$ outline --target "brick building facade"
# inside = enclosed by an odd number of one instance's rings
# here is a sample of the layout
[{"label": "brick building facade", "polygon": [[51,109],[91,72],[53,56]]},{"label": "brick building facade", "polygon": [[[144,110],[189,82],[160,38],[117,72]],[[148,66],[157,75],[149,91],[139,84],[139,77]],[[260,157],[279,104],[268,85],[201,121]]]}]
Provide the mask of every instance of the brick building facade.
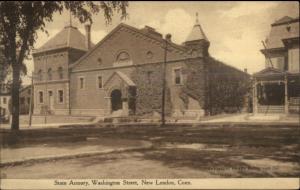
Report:
[{"label": "brick building facade", "polygon": [[[161,97],[162,68],[166,57],[166,77],[167,95],[166,100],[169,113],[174,116],[200,116],[205,114],[206,109],[204,105],[207,100],[206,88],[208,80],[206,76],[208,72],[204,59],[209,56],[208,50],[210,43],[197,20],[186,41],[181,45],[173,43],[171,39],[166,39],[153,28],[146,26],[141,30],[125,24],[120,24],[98,43],[94,46],[90,41],[90,26],[86,27],[86,36],[80,33],[77,28],[70,26],[66,27],[33,54],[34,60],[34,72],[35,76],[34,85],[34,114],[41,114],[47,113],[52,114],[90,115],[107,116],[113,115],[152,114],[160,111]],[[202,80],[197,87],[200,95],[200,100],[192,96],[187,96],[186,105],[181,96],[182,88],[187,81],[188,75],[185,71],[193,63],[197,64],[199,77],[194,80]],[[244,73],[230,67],[232,72]]]}]

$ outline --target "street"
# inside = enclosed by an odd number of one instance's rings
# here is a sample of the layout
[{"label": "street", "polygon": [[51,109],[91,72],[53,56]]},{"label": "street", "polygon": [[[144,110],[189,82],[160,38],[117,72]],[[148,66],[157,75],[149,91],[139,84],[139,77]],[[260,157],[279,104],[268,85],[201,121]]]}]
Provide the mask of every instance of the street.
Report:
[{"label": "street", "polygon": [[[95,177],[108,178],[183,178],[187,177],[191,178],[228,177],[296,177],[300,175],[299,154],[299,127],[295,126],[219,126],[173,127],[169,126],[165,128],[151,127],[120,127],[116,128],[106,127],[102,128],[98,127],[88,128],[84,129],[80,128],[64,130],[58,129],[47,131],[47,135],[62,133],[67,134],[72,130],[72,137],[79,135],[90,138],[98,138],[97,143],[109,143],[113,146],[114,142],[120,144],[120,139],[127,140],[142,140],[150,142],[154,145],[143,150],[127,151],[97,155],[87,157],[63,159],[37,162],[31,162],[13,166],[6,166],[1,168],[2,178],[22,178],[26,179],[57,178],[91,178]],[[76,146],[80,145],[85,146],[90,145],[89,141],[76,142]],[[42,136],[43,130],[36,131],[36,136]],[[29,136],[29,131],[25,131],[22,137]],[[50,146],[58,146],[61,144],[54,144]],[[73,142],[65,142],[72,145]]]}]

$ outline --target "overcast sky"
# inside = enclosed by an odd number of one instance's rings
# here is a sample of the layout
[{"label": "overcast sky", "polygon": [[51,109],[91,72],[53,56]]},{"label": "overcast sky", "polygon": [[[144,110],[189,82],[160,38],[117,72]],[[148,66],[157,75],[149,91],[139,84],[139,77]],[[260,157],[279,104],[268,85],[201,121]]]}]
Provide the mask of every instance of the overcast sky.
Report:
[{"label": "overcast sky", "polygon": [[[111,25],[106,25],[102,13],[93,16],[93,22],[91,36],[93,43],[97,43],[115,27],[122,22],[141,29],[145,25],[153,27],[162,34],[171,33],[173,41],[179,44],[185,41],[195,22],[195,15],[198,11],[200,23],[211,44],[209,51],[212,56],[226,63],[242,70],[246,67],[250,73],[256,72],[264,68],[264,57],[259,50],[263,48],[260,40],[264,40],[270,31],[270,24],[284,16],[299,17],[299,3],[295,1],[293,2],[186,2],[129,2],[128,17],[125,21],[120,21],[120,14],[115,14]],[[35,48],[39,47],[56,34],[69,22],[69,13],[65,11],[62,15],[54,14],[53,22],[46,25],[49,35],[39,32]],[[83,25],[74,19],[73,20],[74,25],[78,27],[81,32],[85,35]],[[27,61],[28,73],[32,73],[33,64],[31,60]],[[26,77],[24,83],[31,82]]]}]

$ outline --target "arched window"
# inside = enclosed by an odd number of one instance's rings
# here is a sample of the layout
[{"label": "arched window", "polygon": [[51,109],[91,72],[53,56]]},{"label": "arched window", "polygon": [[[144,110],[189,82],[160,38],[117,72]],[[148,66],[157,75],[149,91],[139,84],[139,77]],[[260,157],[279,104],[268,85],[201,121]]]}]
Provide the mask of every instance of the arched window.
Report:
[{"label": "arched window", "polygon": [[132,65],[132,61],[129,54],[125,51],[122,51],[117,55],[116,60],[114,64],[114,66],[121,66],[128,65]]},{"label": "arched window", "polygon": [[49,68],[47,73],[48,77],[48,80],[52,80],[52,70],[53,69]]},{"label": "arched window", "polygon": [[58,70],[59,79],[63,79],[63,68],[61,67],[59,67]]},{"label": "arched window", "polygon": [[153,57],[153,53],[150,51],[149,50],[146,54],[146,55],[148,59],[152,59]]},{"label": "arched window", "polygon": [[115,61],[119,62],[123,62],[131,60],[130,59],[130,57],[128,53],[124,51],[123,51],[119,53],[117,57],[117,60]]},{"label": "arched window", "polygon": [[37,74],[38,74],[37,78],[38,76],[38,80],[42,81],[42,70],[40,69]]}]

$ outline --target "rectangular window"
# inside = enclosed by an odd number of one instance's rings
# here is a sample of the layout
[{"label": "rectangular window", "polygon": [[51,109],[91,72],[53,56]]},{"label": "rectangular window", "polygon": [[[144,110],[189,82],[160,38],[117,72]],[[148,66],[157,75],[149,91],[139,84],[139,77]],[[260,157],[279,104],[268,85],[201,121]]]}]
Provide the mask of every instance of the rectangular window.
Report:
[{"label": "rectangular window", "polygon": [[98,76],[98,87],[100,90],[103,86],[102,81],[102,76]]},{"label": "rectangular window", "polygon": [[79,79],[79,89],[84,89],[84,79],[85,78],[81,77]]},{"label": "rectangular window", "polygon": [[179,85],[177,84],[181,84],[182,80],[181,82],[182,79],[181,78],[181,69],[174,69],[175,79],[174,78],[175,82],[174,80],[175,84]]},{"label": "rectangular window", "polygon": [[3,97],[3,104],[6,104],[7,102],[7,101],[6,97]]},{"label": "rectangular window", "polygon": [[41,90],[39,93],[39,103],[43,103],[44,102],[43,93]]},{"label": "rectangular window", "polygon": [[27,100],[27,104],[30,104],[30,97],[28,97]]},{"label": "rectangular window", "polygon": [[148,84],[151,84],[153,71],[148,71],[147,74],[147,78]]},{"label": "rectangular window", "polygon": [[59,103],[63,103],[64,101],[64,99],[63,90],[58,90],[58,101]]}]

